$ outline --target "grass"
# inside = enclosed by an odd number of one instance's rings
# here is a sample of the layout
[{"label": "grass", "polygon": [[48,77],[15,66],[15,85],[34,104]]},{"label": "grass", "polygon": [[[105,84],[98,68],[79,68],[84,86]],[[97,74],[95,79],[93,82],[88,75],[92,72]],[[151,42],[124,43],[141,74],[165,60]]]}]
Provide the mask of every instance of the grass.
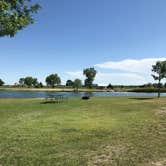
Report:
[{"label": "grass", "polygon": [[0,166],[20,166],[24,165],[37,166],[53,166],[51,165],[60,166],[103,166],[101,165],[108,166],[149,166],[166,163],[166,102],[166,98],[161,98],[160,100],[152,98],[143,98],[111,97],[109,98],[104,97],[100,98],[93,98],[88,101],[83,101],[79,99],[69,99],[68,103],[60,104],[42,104],[40,99],[0,99]]}]

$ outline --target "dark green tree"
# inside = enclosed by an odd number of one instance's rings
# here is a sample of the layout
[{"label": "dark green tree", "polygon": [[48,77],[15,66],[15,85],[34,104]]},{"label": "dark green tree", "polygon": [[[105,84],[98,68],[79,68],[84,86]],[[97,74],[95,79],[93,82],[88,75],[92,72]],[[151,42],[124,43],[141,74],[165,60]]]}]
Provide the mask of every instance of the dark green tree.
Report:
[{"label": "dark green tree", "polygon": [[40,5],[38,4],[32,4],[31,0],[0,0],[0,36],[8,36],[12,37],[16,34],[18,30],[20,30],[24,28],[28,25],[34,23],[34,21],[33,14],[37,12],[40,7]]},{"label": "dark green tree", "polygon": [[75,79],[73,83],[73,88],[78,91],[78,90],[82,85],[82,81],[79,79]]},{"label": "dark green tree", "polygon": [[25,78],[24,79],[24,85],[30,87],[32,87],[34,79],[32,78],[34,77],[29,77],[29,76]]},{"label": "dark green tree", "polygon": [[113,85],[110,83],[107,87],[107,89],[113,89]]},{"label": "dark green tree", "polygon": [[60,85],[61,84],[61,80],[59,76],[57,75],[59,74],[52,74],[48,76],[47,75],[45,82],[46,80],[47,86],[55,87],[56,85]]},{"label": "dark green tree", "polygon": [[66,82],[66,86],[68,86],[72,87],[73,85],[73,81],[71,80],[67,80]]},{"label": "dark green tree", "polygon": [[41,88],[43,87],[43,83],[41,81],[38,86]]},{"label": "dark green tree", "polygon": [[38,83],[34,86],[37,88],[42,88],[43,86],[42,82],[36,82]]},{"label": "dark green tree", "polygon": [[93,82],[97,73],[97,71],[93,68],[87,68],[83,70],[83,75],[87,76],[86,77],[85,82],[85,86],[89,88],[92,88],[93,86]]},{"label": "dark green tree", "polygon": [[19,81],[19,85],[23,87],[24,85],[24,81],[25,79],[24,78],[20,78]]},{"label": "dark green tree", "polygon": [[153,80],[158,80],[158,98],[160,98],[161,84],[161,80],[165,78],[166,78],[166,61],[157,61],[155,65],[152,65],[152,72],[156,73],[157,74],[152,74],[152,77],[155,79]]},{"label": "dark green tree", "polygon": [[3,86],[4,84],[4,82],[1,78],[0,80],[0,86]]},{"label": "dark green tree", "polygon": [[37,87],[39,83],[37,79],[38,78],[33,78],[33,79],[32,83],[33,87]]}]

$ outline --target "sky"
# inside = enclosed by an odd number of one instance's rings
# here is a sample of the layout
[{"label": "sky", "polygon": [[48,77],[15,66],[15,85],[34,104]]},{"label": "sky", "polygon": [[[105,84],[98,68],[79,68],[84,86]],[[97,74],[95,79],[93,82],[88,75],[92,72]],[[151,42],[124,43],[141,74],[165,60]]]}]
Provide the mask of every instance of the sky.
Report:
[{"label": "sky", "polygon": [[94,82],[100,85],[106,85],[110,83],[114,84],[137,85],[154,81],[151,75],[151,67],[157,60],[166,60],[166,12],[165,8],[166,4],[166,0],[54,0],[50,1],[40,0],[34,0],[34,2],[39,2],[42,8],[35,17],[36,22],[23,30],[18,32],[14,38],[4,37],[0,37],[0,78],[4,80],[6,84],[13,84],[18,81],[20,77],[32,76],[37,78],[44,83],[46,76],[53,73],[58,73],[64,84],[67,79],[72,79],[79,78],[84,80],[82,73],[83,69],[89,67],[95,67],[98,73]]}]

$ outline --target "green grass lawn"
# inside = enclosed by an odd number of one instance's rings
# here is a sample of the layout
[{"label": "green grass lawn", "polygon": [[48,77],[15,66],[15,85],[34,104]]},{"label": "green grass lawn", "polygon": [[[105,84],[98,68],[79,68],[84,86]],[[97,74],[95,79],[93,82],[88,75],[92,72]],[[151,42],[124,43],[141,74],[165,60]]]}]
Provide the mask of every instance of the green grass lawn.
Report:
[{"label": "green grass lawn", "polygon": [[83,101],[79,99],[69,99],[68,103],[55,104],[42,104],[40,99],[0,99],[0,166],[39,166],[53,166],[51,165],[60,166],[100,166],[104,165],[113,166],[157,166],[166,164],[166,98],[156,99],[147,99],[120,97],[104,97],[102,98],[93,98],[88,101]]}]

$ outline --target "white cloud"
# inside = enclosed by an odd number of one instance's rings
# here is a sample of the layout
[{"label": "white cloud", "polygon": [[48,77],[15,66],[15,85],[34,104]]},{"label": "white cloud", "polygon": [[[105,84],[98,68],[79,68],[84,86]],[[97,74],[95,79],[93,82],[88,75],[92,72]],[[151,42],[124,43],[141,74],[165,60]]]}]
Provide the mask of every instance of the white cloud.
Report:
[{"label": "white cloud", "polygon": [[110,61],[99,64],[96,64],[95,66],[100,68],[111,69],[125,71],[134,73],[138,73],[142,74],[149,73],[151,71],[152,65],[156,63],[156,61],[161,61],[166,60],[166,58],[147,58],[145,59],[136,60],[134,59],[127,59],[120,61]]},{"label": "white cloud", "polygon": [[99,72],[96,77],[95,82],[100,85],[108,85],[110,83],[116,85],[114,84],[123,85],[138,85],[146,83],[149,80],[146,80],[146,78],[140,75],[133,73],[107,73]]},{"label": "white cloud", "polygon": [[[148,80],[142,76],[138,74],[132,73],[112,73],[98,72],[97,74],[94,82],[100,85],[108,85],[109,83],[114,84],[133,85],[138,85],[146,83]],[[75,72],[66,72],[66,73],[69,77],[69,78],[73,80],[77,78],[81,79],[82,81],[86,78],[82,75],[82,72],[81,71],[77,71]]]},{"label": "white cloud", "polygon": [[[124,85],[139,85],[144,84],[150,82],[154,82],[153,78],[151,76],[151,71],[152,65],[156,63],[156,61],[161,61],[166,60],[166,58],[147,58],[145,59],[136,60],[134,59],[127,59],[120,61],[110,61],[103,63],[95,65],[95,66],[99,68],[97,69],[98,73],[97,74],[94,82],[100,85],[108,85],[109,83],[113,84]],[[73,79],[78,78],[84,80],[85,78],[82,73],[82,71],[77,71],[75,72],[66,72],[67,76],[71,78],[69,79]],[[109,72],[103,72],[102,69],[113,69],[113,71]]]}]

